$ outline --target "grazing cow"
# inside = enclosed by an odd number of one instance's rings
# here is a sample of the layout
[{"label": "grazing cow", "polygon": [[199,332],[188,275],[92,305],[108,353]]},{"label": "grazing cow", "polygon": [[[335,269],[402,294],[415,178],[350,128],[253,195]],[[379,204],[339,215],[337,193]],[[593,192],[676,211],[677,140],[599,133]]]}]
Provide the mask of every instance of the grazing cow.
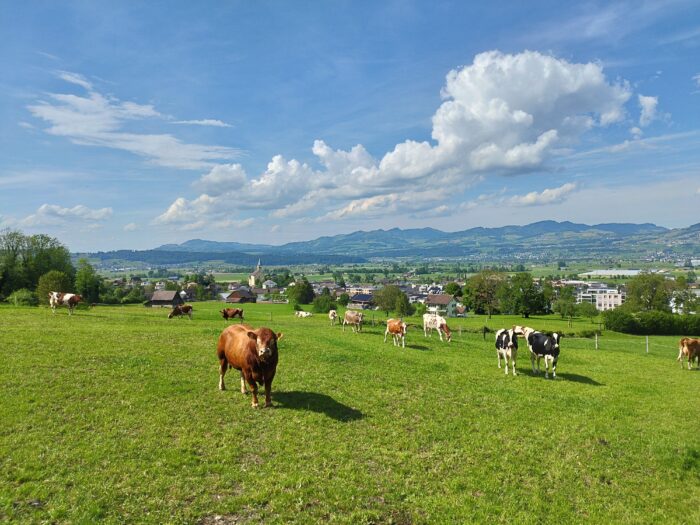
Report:
[{"label": "grazing cow", "polygon": [[82,301],[82,297],[77,294],[57,292],[51,291],[53,292],[49,292],[49,302],[53,313],[55,314],[57,306],[67,306],[70,315],[72,315],[73,311],[79,302]]},{"label": "grazing cow", "polygon": [[501,369],[501,358],[503,358],[505,363],[505,374],[508,375],[508,361],[510,360],[514,377],[517,374],[516,369],[516,362],[518,346],[517,337],[513,329],[501,329],[496,332],[495,343],[498,361],[498,368]]},{"label": "grazing cow", "polygon": [[679,354],[677,359],[680,363],[681,368],[683,368],[683,357],[687,358],[687,366],[690,371],[694,359],[697,363],[695,367],[700,369],[700,339],[696,338],[682,338],[679,342]]},{"label": "grazing cow", "polygon": [[268,328],[262,327],[255,330],[247,324],[229,325],[221,334],[218,341],[216,353],[220,363],[220,373],[219,390],[225,390],[224,376],[229,367],[239,370],[241,374],[241,393],[246,394],[246,383],[252,391],[252,408],[258,408],[258,384],[265,386],[265,407],[272,407],[271,394],[271,385],[275,375],[278,361],[278,352],[277,343],[283,337],[283,333],[276,334]]},{"label": "grazing cow", "polygon": [[299,310],[300,311],[295,311],[295,315],[300,318],[305,318],[310,317],[312,316],[312,312],[308,312]]},{"label": "grazing cow", "polygon": [[[556,378],[556,367],[560,351],[560,334],[554,333],[550,336],[537,331],[528,327],[515,326],[513,329],[514,333],[523,336],[527,342],[529,348],[533,373],[540,373],[540,358],[544,358],[545,364],[545,377],[549,378],[548,371],[551,365],[553,378]],[[537,370],[535,370],[535,358],[537,358]]]},{"label": "grazing cow", "polygon": [[186,305],[175,305],[168,315],[168,320],[174,317],[187,316],[192,320],[193,308],[191,305],[184,304]]},{"label": "grazing cow", "polygon": [[329,312],[328,316],[330,321],[331,326],[335,326],[334,325],[338,317],[337,311],[333,309],[332,308]]},{"label": "grazing cow", "polygon": [[343,323],[342,324],[344,333],[346,324],[350,324],[352,328],[353,333],[357,332],[361,332],[362,328],[363,318],[364,313],[362,312],[347,310],[344,315]]},{"label": "grazing cow", "polygon": [[423,315],[424,338],[431,334],[433,329],[437,330],[441,341],[443,341],[443,332],[444,332],[447,342],[451,342],[451,332],[444,318],[436,314],[427,313]]},{"label": "grazing cow", "polygon": [[220,312],[225,320],[234,319],[232,318],[239,317],[242,323],[244,319],[243,309],[235,308],[226,308],[220,311]]},{"label": "grazing cow", "polygon": [[387,319],[387,327],[385,333],[384,342],[386,343],[388,333],[392,335],[394,346],[398,346],[400,340],[403,348],[405,348],[405,337],[407,330],[407,324],[401,319]]}]

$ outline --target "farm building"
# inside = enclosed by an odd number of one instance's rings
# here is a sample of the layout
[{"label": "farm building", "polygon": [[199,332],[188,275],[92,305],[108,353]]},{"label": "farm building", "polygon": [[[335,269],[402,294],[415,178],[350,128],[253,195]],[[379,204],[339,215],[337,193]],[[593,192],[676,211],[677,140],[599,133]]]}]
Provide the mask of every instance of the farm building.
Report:
[{"label": "farm building", "polygon": [[173,306],[184,304],[184,301],[177,291],[160,290],[153,293],[152,297],[143,304],[147,307],[175,307]]},{"label": "farm building", "polygon": [[350,299],[348,306],[348,308],[367,309],[371,308],[373,306],[374,302],[373,296],[370,294],[354,294]]},{"label": "farm building", "polygon": [[457,317],[457,302],[452,295],[446,294],[429,294],[425,302],[425,303],[429,310],[433,309],[442,315],[449,317]]},{"label": "farm building", "polygon": [[225,301],[228,303],[235,303],[256,302],[257,296],[252,292],[242,288],[238,288],[240,289],[234,290],[227,295]]}]

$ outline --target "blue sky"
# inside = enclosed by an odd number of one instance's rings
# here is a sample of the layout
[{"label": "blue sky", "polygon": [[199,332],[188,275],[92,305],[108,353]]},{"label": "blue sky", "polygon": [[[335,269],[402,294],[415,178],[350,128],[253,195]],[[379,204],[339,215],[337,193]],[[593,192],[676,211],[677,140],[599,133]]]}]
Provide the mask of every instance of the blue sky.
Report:
[{"label": "blue sky", "polygon": [[392,2],[265,2],[0,2],[0,65],[5,73],[0,78],[0,227],[56,236],[73,251],[147,248],[193,238],[277,244],[364,229],[429,226],[449,231],[553,219],[588,223],[651,222],[668,227],[684,227],[700,221],[700,5],[697,1],[621,2]]}]

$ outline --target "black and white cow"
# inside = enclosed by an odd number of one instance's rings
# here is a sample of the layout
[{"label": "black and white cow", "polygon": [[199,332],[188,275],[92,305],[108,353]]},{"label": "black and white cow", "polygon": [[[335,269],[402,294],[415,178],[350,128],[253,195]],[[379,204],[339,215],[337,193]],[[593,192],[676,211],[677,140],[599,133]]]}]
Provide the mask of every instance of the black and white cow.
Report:
[{"label": "black and white cow", "polygon": [[514,377],[517,374],[516,369],[516,362],[518,346],[517,337],[513,329],[501,329],[496,332],[495,346],[497,351],[498,363],[498,368],[501,369],[501,358],[503,358],[505,363],[505,374],[508,375],[508,361],[510,360]]},{"label": "black and white cow", "polygon": [[[560,341],[561,335],[554,332],[551,336],[537,331],[531,328],[516,326],[513,331],[518,334],[523,335],[528,344],[531,360],[533,373],[540,373],[540,358],[544,358],[545,364],[545,377],[549,378],[548,370],[551,367],[553,378],[556,378],[556,367],[560,351]],[[535,370],[535,358],[537,358],[537,370]]]}]

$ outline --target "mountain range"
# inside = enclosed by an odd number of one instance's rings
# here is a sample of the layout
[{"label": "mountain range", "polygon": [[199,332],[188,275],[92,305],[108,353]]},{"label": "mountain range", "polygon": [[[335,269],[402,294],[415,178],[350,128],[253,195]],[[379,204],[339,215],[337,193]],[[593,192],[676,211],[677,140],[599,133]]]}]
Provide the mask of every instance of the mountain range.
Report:
[{"label": "mountain range", "polygon": [[220,260],[234,264],[250,265],[259,257],[265,258],[265,265],[286,264],[362,262],[370,258],[424,258],[465,257],[477,260],[553,259],[559,258],[589,260],[618,256],[645,258],[650,256],[687,257],[700,257],[700,223],[685,228],[669,229],[652,224],[610,223],[591,225],[570,222],[543,221],[521,226],[506,226],[494,228],[479,227],[453,232],[445,232],[432,228],[359,231],[280,245],[254,244],[193,239],[180,244],[166,244],[152,250],[105,252],[88,255],[104,260],[111,259],[136,260],[154,264],[168,264]]}]

